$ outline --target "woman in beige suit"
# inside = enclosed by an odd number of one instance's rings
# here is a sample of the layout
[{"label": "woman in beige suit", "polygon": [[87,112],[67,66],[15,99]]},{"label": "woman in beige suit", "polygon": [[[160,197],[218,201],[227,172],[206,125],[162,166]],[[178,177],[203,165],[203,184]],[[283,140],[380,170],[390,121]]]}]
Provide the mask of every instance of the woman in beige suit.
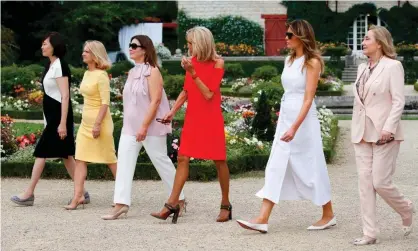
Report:
[{"label": "woman in beige suit", "polygon": [[404,234],[406,236],[410,234],[412,230],[413,204],[404,197],[392,182],[392,176],[395,170],[397,157],[401,143],[404,139],[400,123],[405,101],[404,90],[404,72],[402,64],[397,61],[391,35],[385,27],[371,26],[363,41],[363,53],[369,58],[369,62],[359,65],[357,79],[354,85],[354,101],[351,136],[354,147],[359,179],[359,188],[364,237],[354,240],[354,245],[360,245],[375,244],[378,233],[376,218],[376,193],[380,195],[385,201],[389,205],[401,216]]}]

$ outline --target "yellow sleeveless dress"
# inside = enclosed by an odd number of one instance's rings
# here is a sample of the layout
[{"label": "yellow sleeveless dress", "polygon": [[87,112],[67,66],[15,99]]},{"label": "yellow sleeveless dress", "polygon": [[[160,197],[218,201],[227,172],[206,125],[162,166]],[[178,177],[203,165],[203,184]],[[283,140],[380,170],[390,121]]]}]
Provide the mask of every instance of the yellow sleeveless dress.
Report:
[{"label": "yellow sleeveless dress", "polygon": [[102,70],[94,70],[92,71],[86,71],[80,86],[80,91],[83,96],[84,101],[81,124],[78,131],[76,139],[76,148],[75,159],[82,161],[96,163],[104,163],[106,164],[117,163],[113,135],[113,123],[109,107],[101,124],[100,136],[94,140],[92,130],[100,109],[101,105],[105,104],[110,105],[110,81],[106,72]]}]

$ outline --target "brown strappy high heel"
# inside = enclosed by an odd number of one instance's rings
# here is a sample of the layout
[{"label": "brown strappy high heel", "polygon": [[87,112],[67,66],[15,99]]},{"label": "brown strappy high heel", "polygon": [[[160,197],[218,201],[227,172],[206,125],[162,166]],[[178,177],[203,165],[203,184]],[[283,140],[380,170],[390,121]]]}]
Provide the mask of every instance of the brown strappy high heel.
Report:
[{"label": "brown strappy high heel", "polygon": [[151,213],[151,216],[162,220],[166,220],[171,214],[173,214],[172,223],[175,224],[177,223],[177,221],[179,214],[180,210],[180,206],[178,205],[177,205],[174,207],[170,205],[167,202],[166,204],[165,202],[164,207],[168,209],[169,211],[163,214],[157,213]]},{"label": "brown strappy high heel", "polygon": [[216,221],[219,222],[225,222],[231,220],[232,220],[232,205],[221,205],[220,209],[222,210],[223,209],[229,211],[229,215],[228,218],[222,218],[218,217]]}]

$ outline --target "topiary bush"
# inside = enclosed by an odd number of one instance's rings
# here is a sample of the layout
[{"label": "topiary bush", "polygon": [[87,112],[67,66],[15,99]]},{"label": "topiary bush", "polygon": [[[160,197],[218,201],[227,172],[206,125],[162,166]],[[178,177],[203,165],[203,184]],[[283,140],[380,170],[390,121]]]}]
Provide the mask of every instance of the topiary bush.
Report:
[{"label": "topiary bush", "polygon": [[415,92],[416,90],[418,93],[418,80],[414,85]]},{"label": "topiary bush", "polygon": [[164,88],[167,95],[169,99],[176,99],[183,89],[184,81],[184,75],[167,75],[164,79]]},{"label": "topiary bush", "polygon": [[280,107],[281,99],[284,93],[284,91],[283,87],[279,81],[278,82],[279,77],[275,77],[271,81],[267,81],[263,83],[258,84],[252,91],[252,100],[256,102],[255,100],[258,100],[259,96],[260,96],[261,92],[264,92],[267,98],[268,103],[275,111],[279,111]]},{"label": "topiary bush", "polygon": [[113,76],[111,77],[118,77],[122,75],[125,75],[130,69],[134,67],[134,65],[129,61],[119,61],[121,62],[114,63],[110,69],[107,72]]},{"label": "topiary bush", "polygon": [[245,75],[244,71],[241,64],[239,63],[226,63],[225,66],[225,78],[228,78],[226,79],[231,80],[244,77]]},{"label": "topiary bush", "polygon": [[256,114],[253,120],[251,130],[251,134],[256,135],[258,140],[268,141],[272,141],[274,137],[274,126],[273,121],[271,115],[271,106],[268,101],[265,92],[261,89],[261,93],[257,101],[255,106]]},{"label": "topiary bush", "polygon": [[71,79],[72,83],[70,83],[74,86],[78,86],[80,85],[86,71],[86,69],[82,68],[77,68],[70,66],[71,75]]},{"label": "topiary bush", "polygon": [[252,76],[254,79],[258,79],[269,80],[278,75],[278,73],[277,68],[271,65],[266,65],[255,69],[254,74],[253,72]]}]

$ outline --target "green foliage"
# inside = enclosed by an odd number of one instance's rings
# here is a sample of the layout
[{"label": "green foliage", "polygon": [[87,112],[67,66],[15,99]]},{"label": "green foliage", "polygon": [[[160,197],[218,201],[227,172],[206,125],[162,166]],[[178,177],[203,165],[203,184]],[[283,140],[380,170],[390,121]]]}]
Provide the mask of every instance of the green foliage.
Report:
[{"label": "green foliage", "polygon": [[17,144],[14,136],[12,128],[10,124],[3,124],[2,122],[1,127],[1,150],[2,148],[1,157],[9,156],[18,150]]},{"label": "green foliage", "polygon": [[119,141],[120,138],[123,125],[123,120],[121,120],[114,122],[114,124],[113,135],[115,147],[116,152],[118,151]]},{"label": "green foliage", "polygon": [[382,9],[379,14],[379,15],[388,25],[393,38],[396,43],[404,41],[410,43],[418,43],[418,29],[417,31],[418,23],[418,8],[412,5],[408,1],[401,6],[402,7],[394,6],[390,10]]},{"label": "green foliage", "polygon": [[418,93],[418,80],[414,85],[415,92],[416,90]]},{"label": "green foliage", "polygon": [[[277,70],[277,72],[282,72],[284,66],[284,62],[282,61],[260,61],[254,60],[249,61],[247,60],[243,60],[241,61],[234,61],[234,64],[238,64],[237,63],[241,64],[242,70],[243,68],[244,73],[242,77],[251,77],[251,76],[254,72],[256,68],[267,65],[271,65],[275,67]],[[168,73],[172,75],[179,74],[184,75],[184,71],[185,72],[183,68],[181,68],[180,61],[163,61],[163,65],[164,69],[166,69]],[[230,64],[227,60],[226,60],[225,65]],[[228,77],[227,72],[224,76]]]},{"label": "green foliage", "polygon": [[30,64],[30,65],[23,67],[26,69],[33,72],[39,80],[40,81],[43,74],[45,68],[44,67],[44,66],[37,64]]},{"label": "green foliage", "polygon": [[404,62],[404,61],[402,62],[404,69],[405,79],[405,83],[410,85],[415,84],[418,78],[418,62],[414,61],[408,61]]},{"label": "green foliage", "polygon": [[176,99],[183,89],[184,81],[184,75],[169,75],[164,78],[164,89],[169,99]]},{"label": "green foliage", "polygon": [[252,76],[254,79],[258,79],[269,80],[278,75],[278,72],[276,67],[271,65],[266,65],[255,69],[254,74],[253,72]]},{"label": "green foliage", "polygon": [[276,77],[269,81],[262,83],[258,84],[253,90],[252,96],[253,100],[256,98],[258,99],[259,95],[260,95],[261,91],[264,92],[267,98],[268,105],[274,109],[277,112],[280,108],[281,99],[284,93],[284,90],[282,85],[280,82],[280,77]]},{"label": "green foliage", "polygon": [[264,91],[262,90],[255,107],[256,113],[252,123],[251,133],[257,137],[257,139],[264,141],[272,141],[274,137],[274,123],[271,117],[271,107],[268,102],[267,97]]},{"label": "green foliage", "polygon": [[19,150],[15,152],[7,158],[7,162],[23,162],[32,163],[35,161],[35,157],[33,155],[35,147],[35,145],[29,145],[22,149],[19,149]]},{"label": "green foliage", "polygon": [[225,66],[225,78],[229,79],[230,80],[239,78],[244,77],[245,74],[241,64],[239,63],[226,63]]},{"label": "green foliage", "polygon": [[19,50],[19,46],[16,44],[14,32],[10,29],[5,27],[6,26],[1,25],[1,63],[2,65],[6,65],[14,63],[17,57],[17,51]]},{"label": "green foliage", "polygon": [[3,94],[12,95],[14,94],[14,87],[19,85],[27,90],[32,88],[35,86],[30,82],[36,80],[36,73],[31,70],[24,67],[19,67],[15,65],[3,67],[1,69],[1,85]]},{"label": "green foliage", "polygon": [[221,42],[229,45],[244,44],[250,45],[262,50],[263,46],[263,37],[264,31],[260,25],[243,17],[237,16],[223,16],[207,19],[189,18],[183,11],[179,11],[178,16],[178,36],[180,48],[185,46],[185,36],[187,30],[196,26],[203,26],[209,29],[213,34],[215,42]]},{"label": "green foliage", "polygon": [[70,83],[74,86],[78,86],[80,85],[82,80],[84,76],[84,74],[86,70],[85,68],[78,68],[71,66],[70,65],[71,77],[72,83]]},{"label": "green foliage", "polygon": [[121,62],[114,63],[110,69],[108,71],[112,76],[113,77],[117,77],[121,76],[126,75],[127,71],[128,73],[130,69],[134,67],[134,65],[129,61],[119,61]]}]

